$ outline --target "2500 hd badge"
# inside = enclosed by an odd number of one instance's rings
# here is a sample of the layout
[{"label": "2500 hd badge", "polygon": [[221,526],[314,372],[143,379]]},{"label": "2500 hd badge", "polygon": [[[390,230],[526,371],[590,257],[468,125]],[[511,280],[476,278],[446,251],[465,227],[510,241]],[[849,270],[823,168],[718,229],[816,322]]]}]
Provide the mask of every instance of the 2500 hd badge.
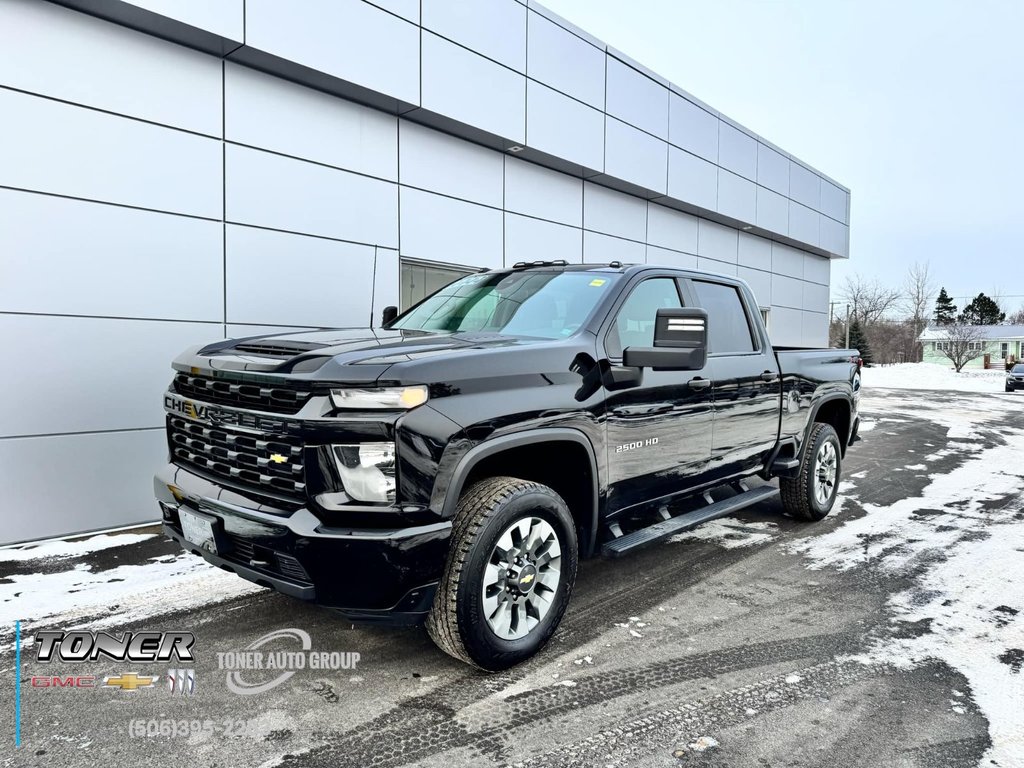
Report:
[{"label": "2500 hd badge", "polygon": [[638,441],[616,446],[615,453],[620,453],[645,447],[653,446],[658,444],[658,437],[653,437],[645,440]]},{"label": "2500 hd badge", "polygon": [[[169,462],[154,479],[166,534],[212,563],[282,593],[332,607],[353,621],[423,623],[441,650],[486,670],[504,669],[535,654],[552,635],[569,605],[579,557],[620,555],[781,493],[783,507],[799,520],[818,521],[830,512],[838,491],[843,458],[858,429],[859,363],[856,350],[774,350],[749,287],[738,279],[670,268],[537,262],[467,276],[400,314],[388,307],[381,328],[286,334],[222,341],[188,350],[173,363],[175,373],[165,401]],[[745,484],[753,476],[780,483]]]}]

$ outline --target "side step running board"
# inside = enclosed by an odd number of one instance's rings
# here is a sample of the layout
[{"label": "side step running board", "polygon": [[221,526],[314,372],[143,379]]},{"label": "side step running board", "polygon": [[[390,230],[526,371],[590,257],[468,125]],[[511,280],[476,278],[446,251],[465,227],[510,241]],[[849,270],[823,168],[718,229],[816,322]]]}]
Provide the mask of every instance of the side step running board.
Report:
[{"label": "side step running board", "polygon": [[771,471],[774,476],[788,471],[792,471],[798,469],[801,463],[800,458],[776,458],[771,465]]},{"label": "side step running board", "polygon": [[739,494],[735,496],[632,532],[604,544],[602,548],[602,555],[609,557],[617,557],[672,535],[692,529],[703,523],[726,516],[759,502],[773,498],[779,494],[779,489],[774,486],[764,485]]}]

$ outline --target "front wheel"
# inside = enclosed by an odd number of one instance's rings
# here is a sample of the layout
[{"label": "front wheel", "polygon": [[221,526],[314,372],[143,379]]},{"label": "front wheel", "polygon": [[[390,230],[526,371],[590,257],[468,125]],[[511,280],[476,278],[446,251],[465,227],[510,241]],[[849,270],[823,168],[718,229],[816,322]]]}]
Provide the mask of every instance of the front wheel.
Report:
[{"label": "front wheel", "polygon": [[805,442],[799,474],[794,478],[780,478],[780,488],[784,509],[795,518],[810,521],[820,520],[829,514],[835,502],[841,473],[841,445],[837,434],[831,424],[815,423]]},{"label": "front wheel", "polygon": [[427,622],[427,631],[438,647],[450,655],[486,670],[503,670],[528,658],[540,650],[555,631],[567,607],[575,577],[578,557],[575,525],[565,502],[554,490],[540,484],[509,477],[497,477],[476,482],[461,496],[454,519],[450,553]]}]

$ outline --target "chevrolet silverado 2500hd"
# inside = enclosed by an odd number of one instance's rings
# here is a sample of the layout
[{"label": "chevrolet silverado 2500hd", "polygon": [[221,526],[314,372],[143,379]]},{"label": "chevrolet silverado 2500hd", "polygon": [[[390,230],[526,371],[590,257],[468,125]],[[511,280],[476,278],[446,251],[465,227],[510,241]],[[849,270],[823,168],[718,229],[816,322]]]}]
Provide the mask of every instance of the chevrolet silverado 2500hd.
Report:
[{"label": "chevrolet silverado 2500hd", "polygon": [[859,374],[855,350],[774,350],[750,290],[738,279],[670,268],[537,262],[470,275],[453,283],[396,317],[392,307],[380,329],[319,331],[228,340],[188,350],[173,363],[174,378],[164,398],[170,463],[154,478],[165,532],[189,551],[258,584],[336,609],[351,620],[402,623],[425,621],[430,635],[446,653],[486,669],[506,668],[534,654],[553,634],[568,605],[579,558],[600,555],[614,557],[780,493],[772,484],[746,485],[747,477],[779,478],[783,508],[798,520],[820,520],[833,508],[844,453],[857,434]]}]

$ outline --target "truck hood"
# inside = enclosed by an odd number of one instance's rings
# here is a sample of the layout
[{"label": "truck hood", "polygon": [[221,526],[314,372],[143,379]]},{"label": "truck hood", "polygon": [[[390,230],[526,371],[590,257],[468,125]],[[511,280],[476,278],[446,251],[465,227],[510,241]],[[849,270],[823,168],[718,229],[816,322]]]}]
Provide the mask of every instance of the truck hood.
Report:
[{"label": "truck hood", "polygon": [[375,381],[397,363],[404,374],[411,373],[417,362],[448,362],[448,358],[468,361],[467,357],[491,357],[489,353],[564,344],[561,340],[501,335],[492,333],[430,333],[418,331],[391,331],[379,329],[349,329],[288,333],[226,340],[188,350],[174,361],[174,368],[186,372],[193,368],[212,370],[287,375],[292,378],[345,383],[365,383]]}]

